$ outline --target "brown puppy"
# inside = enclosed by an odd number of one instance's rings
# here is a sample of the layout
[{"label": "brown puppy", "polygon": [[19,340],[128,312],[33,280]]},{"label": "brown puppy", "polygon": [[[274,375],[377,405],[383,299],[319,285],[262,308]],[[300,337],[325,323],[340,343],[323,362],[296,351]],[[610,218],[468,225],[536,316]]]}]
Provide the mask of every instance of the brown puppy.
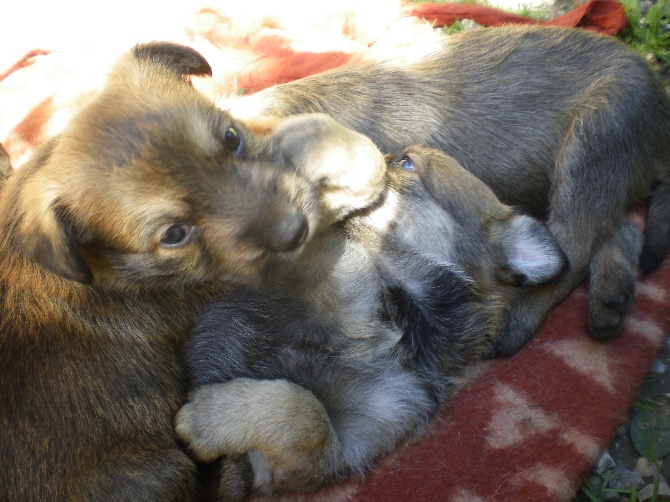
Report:
[{"label": "brown puppy", "polygon": [[286,115],[309,112],[326,112],[344,125],[369,135],[384,152],[396,151],[418,142],[448,153],[488,185],[504,203],[520,207],[530,214],[545,218],[568,258],[571,270],[560,280],[509,299],[506,334],[497,344],[498,353],[513,354],[534,334],[550,308],[589,274],[589,331],[598,338],[618,332],[633,301],[637,262],[642,238],[633,226],[625,224],[625,210],[652,194],[642,257],[642,270],[650,272],[666,257],[670,242],[667,225],[670,215],[670,100],[641,58],[613,39],[579,30],[530,27],[507,27],[471,31],[445,38],[442,49],[411,64],[395,61],[354,64],[273,88],[231,104],[231,111],[235,116]]},{"label": "brown puppy", "polygon": [[[186,381],[181,358],[183,342],[201,308],[226,287],[224,281],[256,284],[275,264],[295,257],[318,229],[320,205],[336,210],[370,204],[383,188],[384,162],[366,163],[363,171],[354,160],[376,150],[369,139],[344,129],[325,116],[304,120],[302,137],[318,171],[323,148],[339,144],[354,158],[322,180],[330,193],[320,202],[313,185],[290,171],[276,169],[283,161],[283,153],[206,100],[189,85],[188,75],[210,73],[209,64],[193,50],[168,44],[139,46],[119,62],[101,94],[75,117],[62,134],[45,144],[27,165],[9,174],[0,190],[0,445],[0,498],[12,500],[59,500],[186,501],[197,497],[196,465],[178,446],[173,430],[173,417],[184,401]],[[347,169],[354,169],[365,183],[366,192],[348,187]],[[301,152],[284,152],[301,163]],[[3,173],[10,164],[1,157]]]}]

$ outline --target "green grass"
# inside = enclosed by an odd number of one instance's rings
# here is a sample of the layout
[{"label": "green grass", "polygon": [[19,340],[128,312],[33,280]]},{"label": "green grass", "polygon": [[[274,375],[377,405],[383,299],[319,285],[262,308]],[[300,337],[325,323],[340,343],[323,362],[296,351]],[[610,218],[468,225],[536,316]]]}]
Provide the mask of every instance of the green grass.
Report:
[{"label": "green grass", "polygon": [[[580,502],[604,502],[606,493],[614,492],[623,495],[627,495],[630,502],[637,502],[637,492],[635,489],[631,490],[616,490],[607,488],[598,490],[587,481],[586,481],[580,489],[577,500]],[[652,502],[656,502],[655,498]]]},{"label": "green grass", "polygon": [[[670,66],[670,30],[666,30],[665,26],[670,22],[670,0],[660,0],[643,17],[640,11],[639,0],[619,0],[623,5],[630,23],[630,27],[620,38],[644,57],[650,60],[654,60],[666,67]],[[514,13],[528,17],[538,19],[543,18],[546,13],[540,9],[534,9],[521,1]],[[463,24],[458,20],[454,25],[444,28],[445,33],[450,34],[464,30]],[[449,0],[435,0],[431,2],[424,0],[412,0],[416,3],[442,3]],[[487,2],[476,2],[476,0],[466,0],[462,3],[482,3],[486,6]]]},{"label": "green grass", "polygon": [[642,17],[638,0],[621,0],[631,25],[629,29],[621,38],[634,49],[647,58],[651,54],[658,62],[665,66],[670,66],[670,31],[666,31],[665,27],[670,21],[670,0],[661,0],[648,11],[646,16]]},{"label": "green grass", "polygon": [[[597,489],[587,480],[582,485],[579,490],[576,498],[577,502],[604,502],[606,494],[614,492],[620,495],[626,495],[629,502],[637,502],[638,493],[636,489],[628,490],[621,490],[606,488]],[[652,495],[648,502],[659,502],[659,497],[658,493],[659,489],[660,479],[657,475],[653,484]],[[603,486],[607,486],[608,477],[606,477]]]},{"label": "green grass", "polygon": [[[629,502],[637,502],[638,491],[634,488],[631,490],[622,490],[607,488],[596,489],[587,479],[578,490],[576,501],[579,502],[603,502],[607,493],[616,493],[620,495],[626,495]],[[657,475],[654,481],[651,498],[648,502],[659,502],[659,493],[660,476]],[[603,487],[607,486],[609,479],[609,473],[604,477]]]}]

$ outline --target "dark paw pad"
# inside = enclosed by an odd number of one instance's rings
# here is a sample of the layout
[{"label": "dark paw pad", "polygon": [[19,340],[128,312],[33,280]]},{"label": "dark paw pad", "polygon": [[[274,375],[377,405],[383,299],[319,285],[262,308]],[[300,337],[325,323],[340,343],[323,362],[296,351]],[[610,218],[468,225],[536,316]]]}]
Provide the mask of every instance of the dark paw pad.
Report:
[{"label": "dark paw pad", "polygon": [[597,339],[606,339],[618,333],[621,329],[625,321],[626,316],[632,307],[633,303],[633,295],[631,291],[631,294],[620,293],[605,301],[597,299],[592,299],[589,304],[589,313],[588,330],[590,335]]}]

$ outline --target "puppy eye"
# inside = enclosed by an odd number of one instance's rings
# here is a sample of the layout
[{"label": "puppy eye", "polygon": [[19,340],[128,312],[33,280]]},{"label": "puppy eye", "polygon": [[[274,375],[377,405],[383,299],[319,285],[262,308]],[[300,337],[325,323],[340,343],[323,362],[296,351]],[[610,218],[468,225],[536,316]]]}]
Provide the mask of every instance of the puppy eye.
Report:
[{"label": "puppy eye", "polygon": [[227,149],[235,155],[239,154],[242,149],[243,145],[243,141],[241,136],[237,130],[233,127],[229,127],[224,134],[224,143]]},{"label": "puppy eye", "polygon": [[397,166],[403,169],[413,171],[415,170],[415,166],[413,162],[409,157],[405,156],[398,160],[396,163]]},{"label": "puppy eye", "polygon": [[195,226],[180,224],[169,225],[164,231],[159,241],[162,246],[175,248],[186,244],[191,240],[195,232]]}]

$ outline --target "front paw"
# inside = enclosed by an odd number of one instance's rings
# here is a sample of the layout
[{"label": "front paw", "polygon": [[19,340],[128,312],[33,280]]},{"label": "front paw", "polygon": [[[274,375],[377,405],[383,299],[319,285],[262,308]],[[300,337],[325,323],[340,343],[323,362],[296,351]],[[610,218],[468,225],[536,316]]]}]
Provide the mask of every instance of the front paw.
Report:
[{"label": "front paw", "polygon": [[338,221],[354,211],[368,207],[379,199],[385,188],[386,163],[382,154],[368,137],[345,127],[327,115],[323,114],[306,114],[287,118],[276,125],[271,133],[272,141],[297,173],[318,187],[324,217],[330,221]]},{"label": "front paw", "polygon": [[515,354],[537,333],[549,310],[561,293],[561,284],[551,284],[532,287],[519,291],[517,295],[509,300],[505,324],[495,343],[495,356],[511,356]]},{"label": "front paw", "polygon": [[198,388],[190,394],[189,399],[176,416],[175,427],[178,436],[184,441],[195,458],[203,462],[210,462],[223,455],[247,455],[254,468],[255,487],[265,491],[282,490],[311,489],[323,483],[339,465],[339,446],[328,415],[324,407],[311,392],[293,383],[283,380],[258,380],[239,378],[225,383],[208,385]]},{"label": "front paw", "polygon": [[200,388],[191,395],[189,401],[180,409],[175,418],[175,430],[178,437],[188,445],[188,449],[196,460],[206,463],[211,462],[226,454],[241,453],[228,451],[225,439],[225,423],[221,423],[221,418],[218,413],[221,408],[225,408],[228,404],[224,392],[217,392],[217,385],[208,385]]},{"label": "front paw", "polygon": [[642,246],[643,238],[640,231],[631,223],[625,222],[610,239],[604,242],[594,255],[589,266],[589,299],[588,330],[591,336],[597,339],[606,339],[620,331],[628,313],[632,308],[634,301],[635,285],[637,277],[637,262]]},{"label": "front paw", "polygon": [[519,319],[513,322],[510,318],[495,343],[494,350],[487,355],[490,358],[498,356],[508,357],[517,353],[534,335],[537,330],[535,323],[530,323],[525,319]]},{"label": "front paw", "polygon": [[632,308],[634,301],[634,280],[607,289],[595,291],[591,290],[589,296],[588,330],[590,335],[597,339],[606,339],[618,333],[622,328],[628,313]]}]

